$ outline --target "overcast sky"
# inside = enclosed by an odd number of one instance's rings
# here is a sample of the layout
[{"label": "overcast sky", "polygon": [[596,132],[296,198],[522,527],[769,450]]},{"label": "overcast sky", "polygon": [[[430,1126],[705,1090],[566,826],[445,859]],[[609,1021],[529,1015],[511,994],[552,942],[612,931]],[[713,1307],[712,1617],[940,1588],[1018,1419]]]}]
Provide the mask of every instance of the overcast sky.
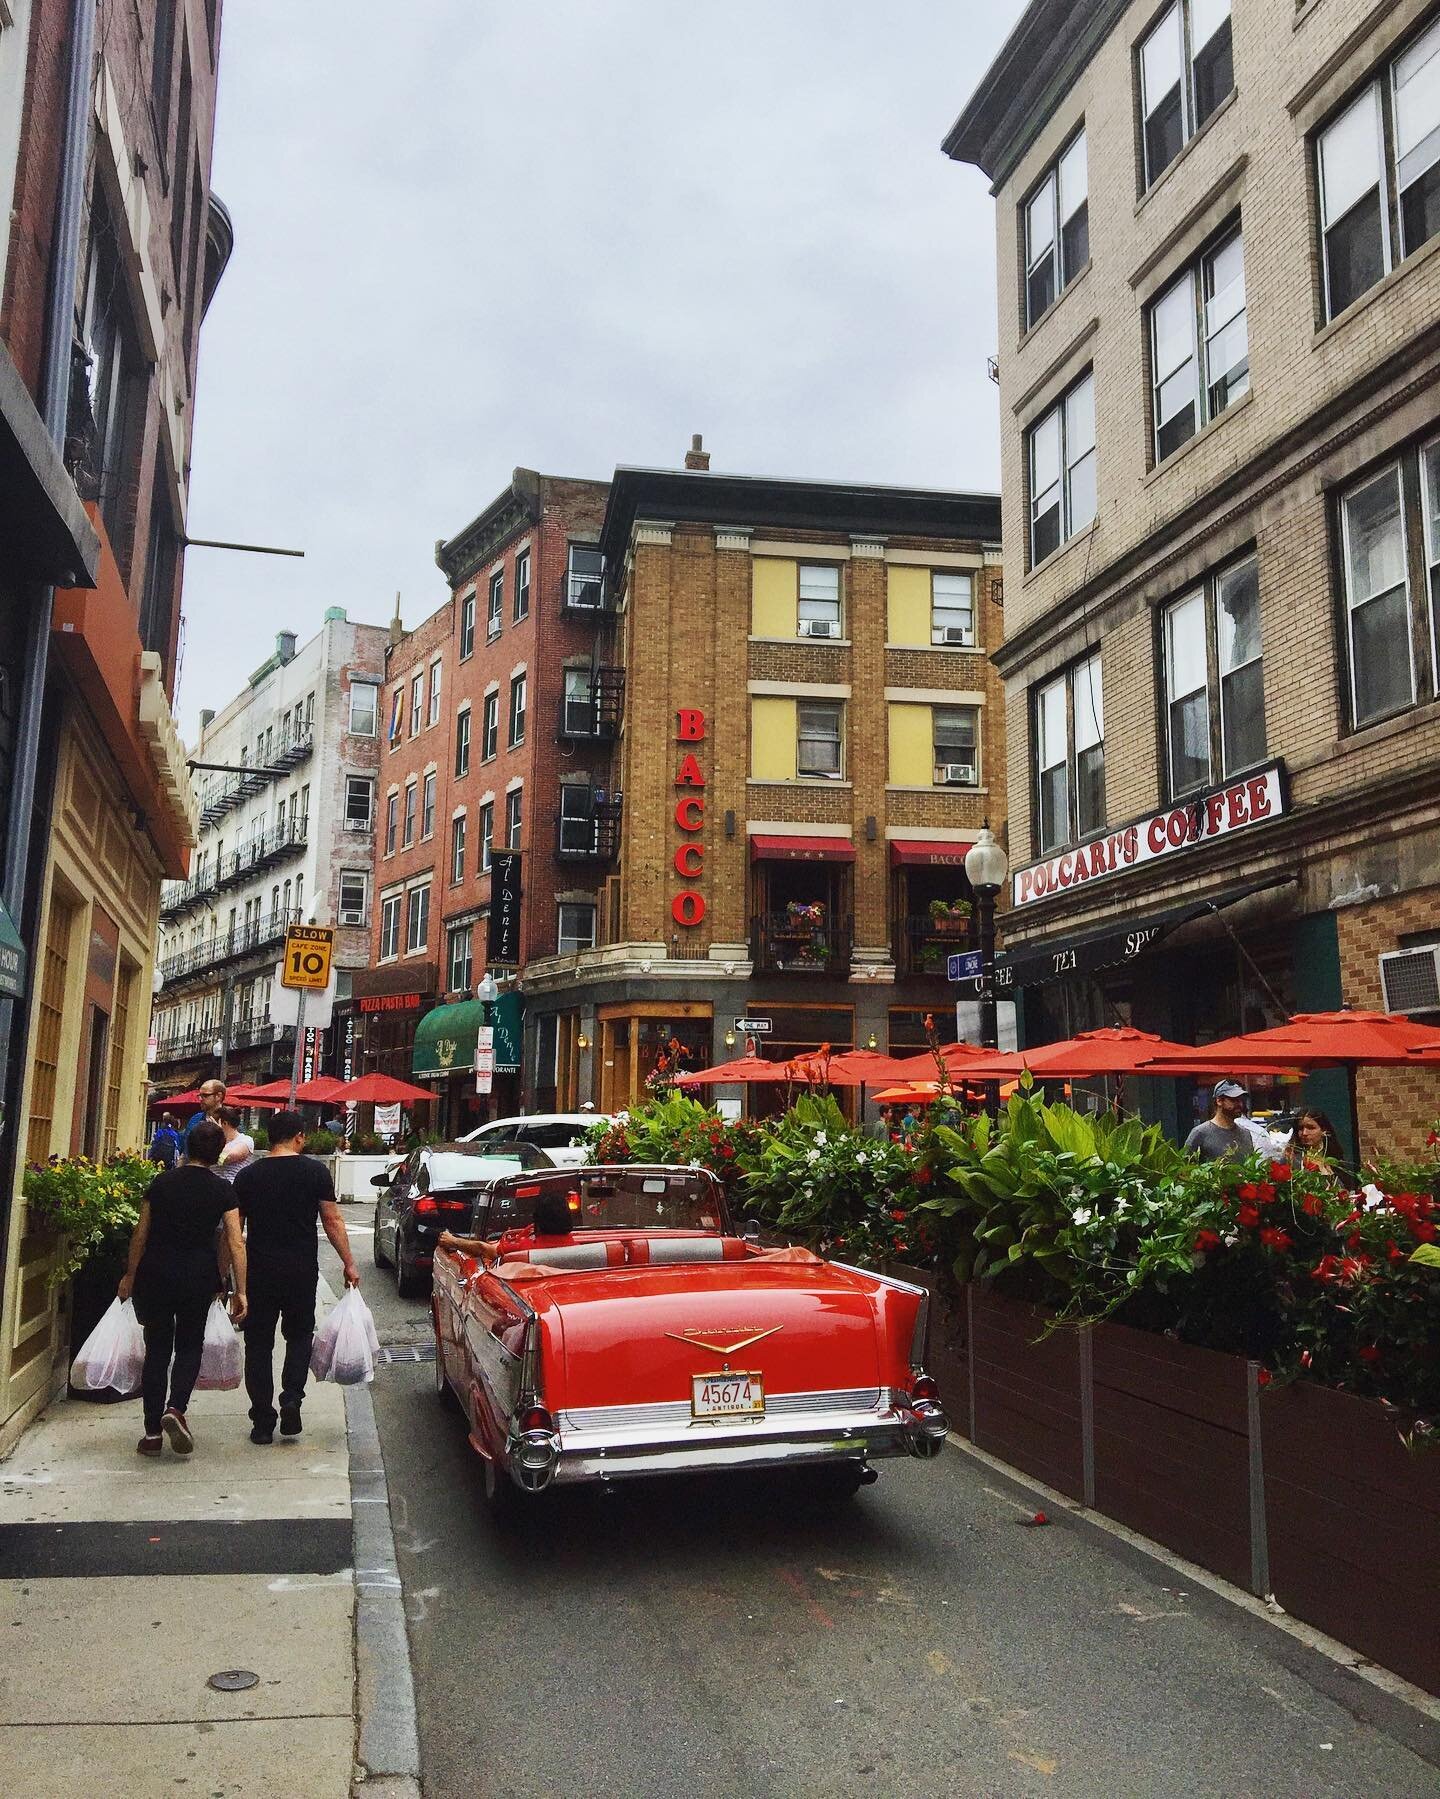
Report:
[{"label": "overcast sky", "polygon": [[619,463],[678,467],[692,431],[702,431],[718,471],[998,489],[997,395],[984,370],[995,343],[993,209],[983,177],[942,157],[938,144],[1022,8],[1016,0],[523,0],[414,0],[399,13],[368,0],[231,0],[224,10],[214,186],[235,219],[235,252],[202,330],[189,523],[191,534],[304,548],[304,562],[192,549],[186,556],[181,725],[191,740],[201,706],[223,706],[287,627],[311,636],[328,604],[381,624],[400,591],[407,626],[429,615],[447,594],[432,553],[503,488],[514,466],[603,478]]}]

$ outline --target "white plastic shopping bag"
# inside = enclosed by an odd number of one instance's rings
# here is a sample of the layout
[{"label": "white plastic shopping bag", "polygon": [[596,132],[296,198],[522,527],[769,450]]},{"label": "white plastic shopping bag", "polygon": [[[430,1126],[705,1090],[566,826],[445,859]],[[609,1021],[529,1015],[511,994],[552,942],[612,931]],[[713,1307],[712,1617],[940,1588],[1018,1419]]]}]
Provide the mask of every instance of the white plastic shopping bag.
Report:
[{"label": "white plastic shopping bag", "polygon": [[110,1388],[122,1394],[133,1394],[140,1389],[145,1349],[143,1329],[136,1316],[133,1301],[115,1298],[74,1359],[71,1372],[72,1383],[77,1389],[97,1391]]},{"label": "white plastic shopping bag", "polygon": [[336,1304],[315,1334],[310,1363],[312,1373],[318,1380],[331,1380],[341,1385],[363,1384],[372,1382],[375,1358],[379,1351],[379,1342],[372,1316],[357,1288],[350,1287]]},{"label": "white plastic shopping bag", "polygon": [[217,1298],[212,1304],[207,1316],[200,1371],[194,1386],[202,1390],[233,1390],[239,1387],[243,1378],[244,1355],[243,1339],[234,1327],[225,1304]]}]

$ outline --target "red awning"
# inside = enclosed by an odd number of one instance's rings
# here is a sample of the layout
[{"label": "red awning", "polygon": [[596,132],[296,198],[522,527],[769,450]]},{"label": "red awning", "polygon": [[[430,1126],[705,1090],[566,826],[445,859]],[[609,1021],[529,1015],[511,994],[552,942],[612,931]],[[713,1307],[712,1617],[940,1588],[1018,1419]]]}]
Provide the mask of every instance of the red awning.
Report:
[{"label": "red awning", "polygon": [[782,836],[754,835],[750,839],[752,861],[767,860],[796,860],[853,862],[855,858],[854,844],[850,839],[812,836]]},{"label": "red awning", "polygon": [[891,862],[893,866],[945,866],[963,868],[965,855],[974,842],[973,838],[953,842],[945,841],[892,840],[890,844]]}]

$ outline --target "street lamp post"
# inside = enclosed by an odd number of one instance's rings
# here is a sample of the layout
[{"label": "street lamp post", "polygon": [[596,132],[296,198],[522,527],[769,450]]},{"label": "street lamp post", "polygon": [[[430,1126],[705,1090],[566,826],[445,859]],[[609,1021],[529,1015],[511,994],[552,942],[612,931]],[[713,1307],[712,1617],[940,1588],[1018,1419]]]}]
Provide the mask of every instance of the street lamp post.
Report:
[{"label": "street lamp post", "polygon": [[[493,1009],[499,997],[499,986],[488,969],[475,990],[482,1007],[481,1020],[481,1029],[493,1029]],[[487,1102],[485,1108],[485,1116],[488,1120],[491,1110],[489,1095],[493,1090],[493,1075],[492,1088],[487,1091]],[[493,1045],[493,1036],[490,1040]]]},{"label": "street lamp post", "polygon": [[986,823],[965,857],[965,869],[978,909],[981,966],[980,981],[980,1023],[982,1047],[992,1050],[999,1049],[995,979],[995,901],[1008,876],[1008,859]]}]

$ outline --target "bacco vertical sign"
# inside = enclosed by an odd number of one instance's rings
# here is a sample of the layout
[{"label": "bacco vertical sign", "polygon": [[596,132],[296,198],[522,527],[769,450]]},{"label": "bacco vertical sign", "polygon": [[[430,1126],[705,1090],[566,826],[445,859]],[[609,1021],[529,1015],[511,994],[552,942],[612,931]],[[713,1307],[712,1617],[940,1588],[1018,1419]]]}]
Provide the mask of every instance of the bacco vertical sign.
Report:
[{"label": "bacco vertical sign", "polygon": [[[705,848],[697,835],[703,831],[705,815],[705,777],[694,749],[685,748],[673,783],[679,796],[674,809],[674,821],[682,837],[674,853],[673,864],[677,873],[688,883],[696,883],[703,873]],[[706,898],[693,884],[675,894],[672,900],[672,917],[678,926],[689,928],[699,925],[705,917],[707,906]],[[706,738],[705,714],[701,710],[684,708],[677,711],[676,742],[683,746],[703,743]]]}]

